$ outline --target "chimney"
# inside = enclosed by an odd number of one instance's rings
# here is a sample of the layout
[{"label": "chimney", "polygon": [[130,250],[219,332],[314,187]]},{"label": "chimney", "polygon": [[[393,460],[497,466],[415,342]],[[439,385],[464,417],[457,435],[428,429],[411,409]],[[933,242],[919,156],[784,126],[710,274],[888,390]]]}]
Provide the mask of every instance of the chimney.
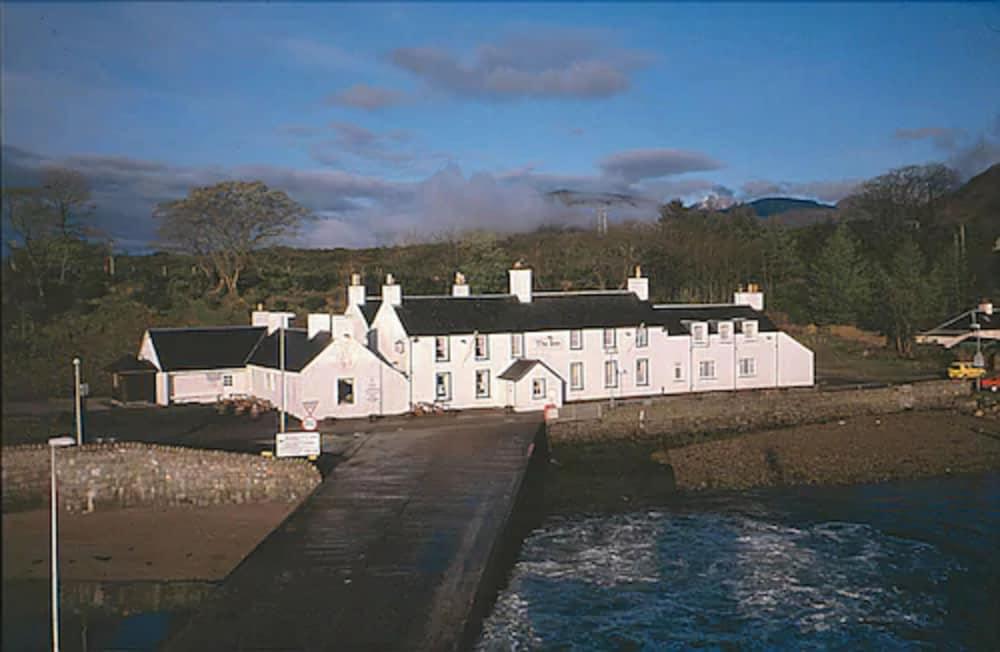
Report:
[{"label": "chimney", "polygon": [[741,286],[734,294],[733,303],[737,305],[746,305],[758,311],[764,311],[764,296],[758,285],[754,283],[749,283],[745,289]]},{"label": "chimney", "polygon": [[401,287],[397,284],[396,284],[393,276],[391,273],[386,275],[385,283],[382,287],[382,301],[391,305],[397,306],[401,305],[402,299]]},{"label": "chimney", "polygon": [[641,271],[641,267],[637,265],[635,268],[635,276],[628,279],[627,290],[633,293],[642,301],[649,301],[649,282],[648,278],[642,276]]},{"label": "chimney", "polygon": [[357,273],[352,273],[350,285],[348,286],[347,297],[348,306],[353,305],[361,306],[365,304],[365,299],[366,291],[365,287],[361,282],[361,276]]},{"label": "chimney", "polygon": [[456,272],[452,292],[452,296],[457,297],[468,297],[470,294],[470,289],[465,277],[461,272]]},{"label": "chimney", "polygon": [[994,315],[993,314],[993,304],[989,299],[983,298],[980,303],[978,307],[978,311],[983,314],[990,316]]},{"label": "chimney", "polygon": [[523,268],[523,262],[519,261],[514,264],[513,269],[509,270],[509,293],[516,296],[521,303],[531,303],[532,299],[532,270],[529,268]]},{"label": "chimney", "polygon": [[264,310],[263,309],[263,303],[258,303],[257,310],[253,311],[251,315],[251,325],[255,327],[268,326],[269,312]]},{"label": "chimney", "polygon": [[322,332],[329,332],[331,329],[331,315],[327,314],[309,314],[307,324],[307,335],[308,339],[312,339],[318,334]]},{"label": "chimney", "polygon": [[349,317],[342,315],[333,315],[331,318],[331,334],[334,339],[339,339],[345,337],[353,337],[353,330],[351,320]]}]

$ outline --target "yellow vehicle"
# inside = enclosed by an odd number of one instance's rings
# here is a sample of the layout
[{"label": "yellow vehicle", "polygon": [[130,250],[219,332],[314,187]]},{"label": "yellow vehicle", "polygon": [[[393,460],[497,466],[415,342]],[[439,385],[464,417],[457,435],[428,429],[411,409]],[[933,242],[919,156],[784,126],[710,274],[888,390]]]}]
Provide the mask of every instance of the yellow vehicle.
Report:
[{"label": "yellow vehicle", "polygon": [[970,362],[954,362],[950,364],[947,372],[950,379],[974,379],[982,377],[986,374],[986,370],[980,367],[976,367]]}]

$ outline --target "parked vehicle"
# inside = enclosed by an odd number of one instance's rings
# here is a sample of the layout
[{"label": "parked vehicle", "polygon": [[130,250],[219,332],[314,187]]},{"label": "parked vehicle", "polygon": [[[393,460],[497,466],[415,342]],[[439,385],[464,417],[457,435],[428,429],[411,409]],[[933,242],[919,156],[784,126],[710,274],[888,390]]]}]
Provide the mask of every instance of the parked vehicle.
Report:
[{"label": "parked vehicle", "polygon": [[951,363],[947,372],[950,379],[973,379],[980,378],[986,374],[986,370],[980,367],[975,366],[970,362],[961,361]]},{"label": "parked vehicle", "polygon": [[996,373],[982,378],[980,382],[980,386],[982,390],[988,390],[994,392],[994,393],[1000,391],[1000,373]]}]

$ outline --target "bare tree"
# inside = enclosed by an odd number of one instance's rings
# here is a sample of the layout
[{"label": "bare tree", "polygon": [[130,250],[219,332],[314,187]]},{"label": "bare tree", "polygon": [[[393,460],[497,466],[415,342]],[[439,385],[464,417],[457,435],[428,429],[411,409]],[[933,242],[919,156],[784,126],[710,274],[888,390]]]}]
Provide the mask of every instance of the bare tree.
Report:
[{"label": "bare tree", "polygon": [[46,281],[53,257],[56,228],[56,219],[35,188],[16,188],[3,190],[3,217],[7,232],[12,237],[8,238],[8,245],[12,253],[22,252],[26,264],[24,270],[39,299],[44,299]]},{"label": "bare tree", "polygon": [[50,167],[42,170],[41,188],[39,192],[43,200],[48,206],[54,217],[59,257],[59,283],[64,284],[76,245],[86,236],[91,234],[91,227],[86,223],[93,210],[93,206],[90,202],[91,194],[89,185],[84,175],[74,170]]},{"label": "bare tree", "polygon": [[218,278],[216,293],[226,290],[228,294],[238,298],[238,286],[241,274],[247,267],[253,250],[295,234],[311,213],[279,190],[271,190],[262,182],[227,181],[211,186],[192,189],[186,198],[162,203],[154,210],[154,217],[159,220],[158,234],[165,244],[198,257],[204,269]]}]

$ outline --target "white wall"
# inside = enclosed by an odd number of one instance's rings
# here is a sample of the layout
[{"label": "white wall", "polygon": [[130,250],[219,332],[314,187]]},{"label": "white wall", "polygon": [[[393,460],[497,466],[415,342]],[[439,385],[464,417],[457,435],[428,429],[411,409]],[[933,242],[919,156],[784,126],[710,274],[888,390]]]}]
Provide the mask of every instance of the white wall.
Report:
[{"label": "white wall", "polygon": [[782,387],[793,386],[812,386],[814,382],[814,355],[812,351],[785,333],[779,332],[777,336],[777,373],[778,385]]},{"label": "white wall", "polygon": [[[362,344],[352,338],[344,337],[334,341],[302,370],[301,377],[301,395],[297,396],[295,402],[289,401],[287,410],[298,417],[307,416],[302,401],[317,401],[313,414],[317,418],[341,418],[362,417],[374,414],[401,414],[410,410],[408,382],[402,373],[389,367]],[[354,403],[338,403],[338,380],[344,378],[354,379]]]},{"label": "white wall", "polygon": [[[223,397],[248,393],[249,387],[246,368],[237,368],[233,369],[222,369],[168,372],[169,401],[175,403],[212,403]],[[233,381],[232,387],[225,387],[224,382],[224,376],[231,376]]]},{"label": "white wall", "polygon": [[[542,365],[535,365],[529,373],[516,382],[506,381],[501,381],[505,386],[507,397],[504,404],[513,407],[515,411],[519,412],[543,410],[546,405],[552,404],[558,407],[562,405],[563,381],[549,369]],[[533,391],[534,379],[544,379],[546,384],[546,394],[540,398],[535,398]]]},{"label": "white wall", "polygon": [[[735,363],[735,389],[747,389],[771,387],[777,386],[777,334],[772,332],[758,332],[754,338],[748,340],[743,334],[736,334]],[[739,374],[739,362],[740,358],[753,358],[755,362],[755,372],[753,376],[743,378]]]},{"label": "white wall", "polygon": [[155,348],[153,344],[148,330],[144,333],[137,358],[141,360],[146,360],[152,363],[158,370],[162,370]]}]

